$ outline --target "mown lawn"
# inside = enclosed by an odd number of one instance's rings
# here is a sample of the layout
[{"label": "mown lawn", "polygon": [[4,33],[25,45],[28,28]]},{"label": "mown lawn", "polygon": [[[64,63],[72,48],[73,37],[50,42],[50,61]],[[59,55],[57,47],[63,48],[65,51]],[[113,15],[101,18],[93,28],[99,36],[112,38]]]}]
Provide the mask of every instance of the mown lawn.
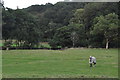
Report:
[{"label": "mown lawn", "polygon": [[[69,49],[65,50],[11,50],[1,52],[3,53],[2,57],[3,57],[3,78],[79,78],[83,77],[88,78],[97,78],[95,77],[99,78],[103,77],[108,78],[118,78],[118,50],[116,49],[108,49],[110,50],[102,49]],[[97,63],[96,67],[90,68],[89,65],[88,60],[90,55],[93,56],[95,56],[97,59]]]}]

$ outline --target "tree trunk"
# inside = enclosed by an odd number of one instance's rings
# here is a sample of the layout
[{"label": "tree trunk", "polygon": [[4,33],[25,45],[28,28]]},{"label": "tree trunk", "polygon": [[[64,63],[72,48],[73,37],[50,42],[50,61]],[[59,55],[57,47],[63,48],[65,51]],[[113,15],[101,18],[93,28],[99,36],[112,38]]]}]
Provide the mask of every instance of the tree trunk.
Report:
[{"label": "tree trunk", "polygon": [[74,35],[72,39],[73,44],[73,48],[74,48],[75,42]]},{"label": "tree trunk", "polygon": [[110,48],[109,47],[109,41],[110,40],[106,39],[106,49]]},{"label": "tree trunk", "polygon": [[73,49],[75,45],[74,41],[73,40]]},{"label": "tree trunk", "polygon": [[7,50],[9,50],[8,46],[6,49]]}]

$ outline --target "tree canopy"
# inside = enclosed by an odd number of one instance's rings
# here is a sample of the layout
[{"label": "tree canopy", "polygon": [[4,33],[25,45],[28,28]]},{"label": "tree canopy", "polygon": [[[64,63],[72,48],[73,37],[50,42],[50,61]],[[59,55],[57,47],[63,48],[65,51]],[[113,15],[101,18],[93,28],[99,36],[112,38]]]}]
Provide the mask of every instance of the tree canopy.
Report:
[{"label": "tree canopy", "polygon": [[98,2],[92,3],[85,2],[83,3],[73,2],[75,3],[68,2],[59,2],[55,4],[48,3],[44,5],[32,5],[26,8],[13,10],[13,9],[3,7],[3,12],[2,10],[3,18],[3,31],[3,39],[6,41],[11,41],[12,43],[16,42],[18,47],[34,47],[39,46],[39,43],[44,42],[48,42],[49,44],[52,48],[56,48],[61,47],[61,48],[70,47],[102,47],[106,48],[113,47],[119,47],[117,44],[119,40],[118,37],[118,30],[119,28],[118,23],[120,20],[118,19],[119,15],[117,7],[118,7],[119,3],[108,3],[110,2],[102,3],[96,3]]},{"label": "tree canopy", "polygon": [[118,30],[120,27],[119,28],[118,23],[119,19],[118,21],[118,15],[117,15],[114,13],[110,13],[110,14],[103,16],[97,17],[94,19],[94,23],[95,22],[93,26],[93,30],[90,32],[93,34],[100,34],[104,35],[106,43],[106,48],[108,49],[109,46],[108,45],[112,40],[116,40],[116,39],[118,36]]}]

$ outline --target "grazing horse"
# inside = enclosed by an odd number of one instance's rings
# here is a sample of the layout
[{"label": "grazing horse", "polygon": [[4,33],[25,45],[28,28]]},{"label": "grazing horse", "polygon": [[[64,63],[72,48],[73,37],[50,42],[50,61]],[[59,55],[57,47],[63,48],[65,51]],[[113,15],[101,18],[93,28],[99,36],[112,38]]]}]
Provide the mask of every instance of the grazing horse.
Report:
[{"label": "grazing horse", "polygon": [[94,57],[90,56],[89,59],[89,63],[91,68],[93,63],[95,65],[92,67],[95,67],[96,63],[96,58],[93,56]]}]

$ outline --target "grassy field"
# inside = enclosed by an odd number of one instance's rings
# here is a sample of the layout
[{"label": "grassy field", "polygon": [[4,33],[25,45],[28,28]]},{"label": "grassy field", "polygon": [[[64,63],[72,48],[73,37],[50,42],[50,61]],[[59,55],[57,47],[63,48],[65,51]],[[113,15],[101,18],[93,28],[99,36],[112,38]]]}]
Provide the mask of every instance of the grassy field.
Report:
[{"label": "grassy field", "polygon": [[[13,50],[3,51],[3,78],[79,78],[83,77],[88,78],[99,78],[103,77],[108,78],[118,78],[118,50],[116,49],[108,49],[110,50],[102,49],[69,49],[65,50]],[[90,55],[93,56],[95,56],[97,59],[97,63],[96,67],[90,68],[89,66],[88,59]]]}]

